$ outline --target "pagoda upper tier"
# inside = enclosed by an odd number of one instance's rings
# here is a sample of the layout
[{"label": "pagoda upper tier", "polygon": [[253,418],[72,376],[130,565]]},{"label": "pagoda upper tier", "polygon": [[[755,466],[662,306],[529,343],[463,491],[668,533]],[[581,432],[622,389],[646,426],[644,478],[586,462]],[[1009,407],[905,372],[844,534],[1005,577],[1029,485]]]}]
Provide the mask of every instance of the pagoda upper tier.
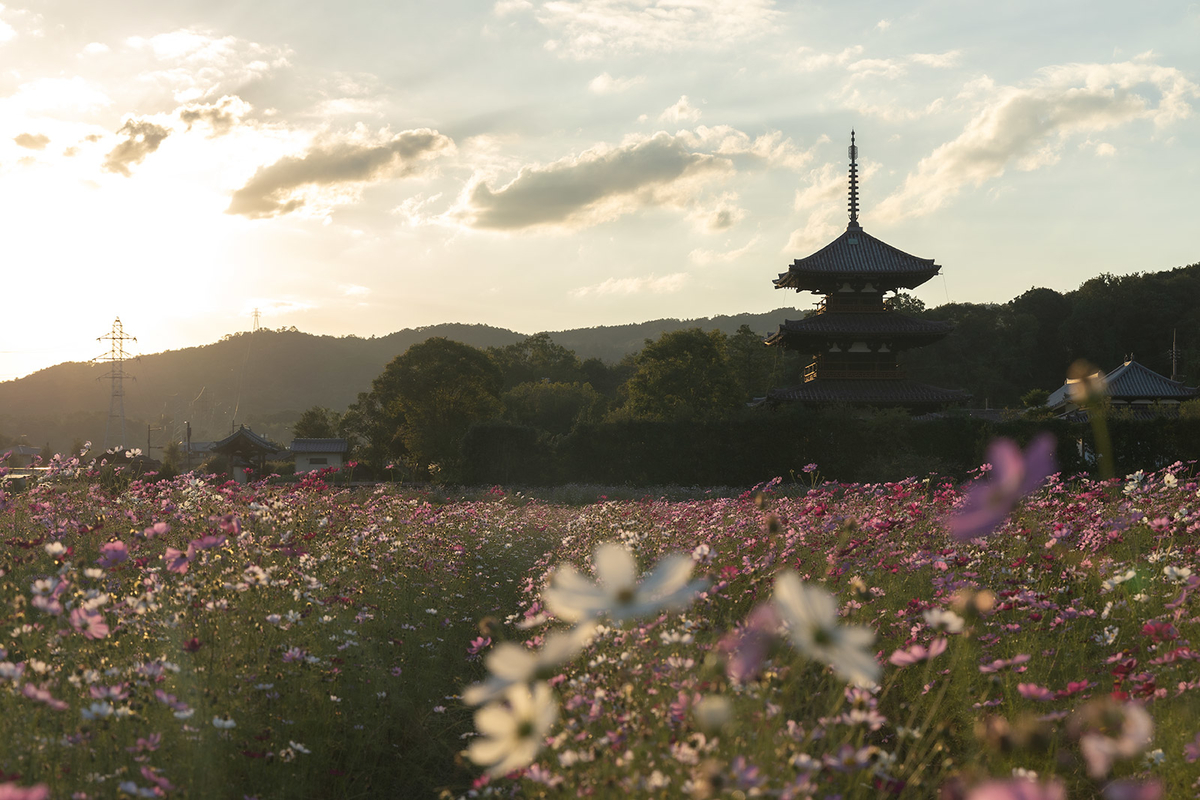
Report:
[{"label": "pagoda upper tier", "polygon": [[866,233],[856,221],[851,221],[845,232],[825,247],[809,256],[795,260],[788,270],[773,281],[776,288],[786,288],[823,294],[832,294],[847,288],[860,293],[864,289],[881,292],[916,288],[938,274],[941,268],[931,259],[923,259],[900,250]]}]

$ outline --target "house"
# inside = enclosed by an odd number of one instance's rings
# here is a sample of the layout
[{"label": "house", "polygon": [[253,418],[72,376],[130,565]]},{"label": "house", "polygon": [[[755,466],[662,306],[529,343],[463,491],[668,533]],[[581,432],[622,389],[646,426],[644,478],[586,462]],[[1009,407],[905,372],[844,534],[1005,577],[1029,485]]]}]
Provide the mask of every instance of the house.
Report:
[{"label": "house", "polygon": [[1050,396],[1044,405],[1062,417],[1087,412],[1081,409],[1084,396],[1089,393],[1102,394],[1114,410],[1126,409],[1138,416],[1175,411],[1181,402],[1195,398],[1200,391],[1159,374],[1130,358],[1107,374],[1097,370],[1086,376],[1071,378]]},{"label": "house", "polygon": [[350,448],[348,440],[340,438],[302,438],[293,440],[290,450],[295,457],[295,472],[298,474],[330,468],[339,468],[343,466]]},{"label": "house", "polygon": [[28,468],[33,466],[41,453],[41,448],[18,444],[0,446],[0,463],[10,468]]},{"label": "house", "polygon": [[243,425],[228,437],[213,443],[211,451],[226,457],[230,474],[236,481],[244,483],[248,479],[247,470],[257,470],[257,474],[262,475],[267,460],[276,458],[286,452],[286,448],[255,433]]}]

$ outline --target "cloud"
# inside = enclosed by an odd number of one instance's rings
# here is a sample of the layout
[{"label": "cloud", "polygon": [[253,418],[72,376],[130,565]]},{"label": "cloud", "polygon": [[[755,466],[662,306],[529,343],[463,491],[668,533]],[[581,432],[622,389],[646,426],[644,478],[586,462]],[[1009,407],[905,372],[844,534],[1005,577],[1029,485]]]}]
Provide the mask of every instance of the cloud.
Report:
[{"label": "cloud", "polygon": [[198,28],[186,28],[148,38],[132,37],[126,40],[127,46],[150,57],[155,68],[141,76],[142,80],[165,84],[172,92],[177,102],[191,102],[223,94],[232,94],[248,83],[265,78],[275,70],[289,66],[287,49],[264,45],[230,36],[218,37]]},{"label": "cloud", "polygon": [[650,294],[665,294],[677,292],[683,288],[689,276],[681,271],[660,277],[652,275],[642,277],[610,278],[600,283],[571,290],[570,295],[576,298],[582,298],[590,296]]},{"label": "cloud", "polygon": [[818,71],[835,66],[845,66],[864,52],[864,48],[860,45],[855,45],[844,49],[837,53],[818,53],[808,47],[800,47],[788,63],[802,72]]},{"label": "cloud", "polygon": [[546,42],[546,48],[563,56],[582,60],[623,53],[657,52],[671,53],[689,50],[726,50],[737,44],[758,38],[769,31],[780,16],[772,0],[591,0],[551,0],[543,3],[536,13],[536,19],[556,37]]},{"label": "cloud", "polygon": [[803,150],[794,144],[790,138],[784,139],[781,131],[771,131],[752,138],[749,134],[726,125],[712,126],[699,126],[693,131],[681,131],[676,135],[693,150],[701,150],[720,155],[749,157],[763,161],[769,166],[777,166],[795,170],[802,168],[811,161],[815,146],[828,142],[828,137],[823,135],[816,142],[813,149]]},{"label": "cloud", "polygon": [[[1045,68],[1029,85],[1004,87],[993,91],[957,138],[940,146],[908,175],[902,187],[882,202],[876,212],[881,219],[896,220],[934,212],[967,185],[978,186],[1002,175],[1009,166],[1028,171],[1055,163],[1066,140],[1073,135],[1102,131],[1146,120],[1161,128],[1191,114],[1190,99],[1200,97],[1200,89],[1178,70],[1140,61],[1109,64],[1072,64]],[[975,93],[988,84],[978,83],[970,90]]]},{"label": "cloud", "polygon": [[343,295],[350,297],[362,297],[370,294],[372,290],[367,287],[355,284],[345,284],[340,287]]},{"label": "cloud", "polygon": [[15,111],[34,116],[71,116],[111,105],[112,101],[105,93],[82,77],[76,76],[71,78],[42,78],[21,85],[4,103]]},{"label": "cloud", "polygon": [[493,8],[493,13],[497,16],[504,16],[514,13],[531,10],[534,5],[528,0],[497,0]]},{"label": "cloud", "polygon": [[470,183],[452,215],[475,229],[516,230],[543,225],[578,228],[606,221],[647,206],[687,206],[695,194],[695,184],[733,172],[728,159],[691,151],[682,138],[661,132],[649,138],[632,140],[617,147],[601,146],[544,166],[524,167],[509,184],[494,190],[482,179]]},{"label": "cloud", "polygon": [[686,95],[682,95],[677,102],[663,111],[659,116],[659,121],[667,121],[676,123],[683,122],[697,122],[701,116],[702,112],[691,105]]},{"label": "cloud", "polygon": [[186,124],[189,132],[194,124],[202,122],[211,128],[210,138],[214,138],[228,133],[252,107],[238,97],[228,95],[211,104],[192,104],[181,107],[177,111],[180,120]]},{"label": "cloud", "polygon": [[316,191],[332,188],[350,188],[353,192],[365,184],[412,175],[424,169],[428,161],[454,149],[454,143],[450,138],[430,129],[417,129],[403,132],[381,142],[351,138],[318,140],[302,156],[287,156],[268,166],[260,167],[244,186],[234,193],[226,213],[255,218],[270,217],[287,214],[301,207]]},{"label": "cloud", "polygon": [[736,193],[728,192],[723,194],[710,205],[697,205],[689,217],[699,230],[709,233],[716,233],[729,229],[743,220],[747,212],[737,204],[738,197]]},{"label": "cloud", "polygon": [[909,56],[910,62],[934,68],[945,69],[958,66],[961,60],[962,52],[958,49],[939,54],[914,54]]},{"label": "cloud", "polygon": [[882,19],[876,24],[876,28],[881,31],[886,31],[892,24],[888,19]]},{"label": "cloud", "polygon": [[106,155],[102,168],[106,171],[116,173],[130,178],[129,166],[141,163],[151,153],[157,150],[159,146],[171,133],[170,129],[146,120],[139,120],[131,118],[117,131],[118,135],[125,134],[125,139]]},{"label": "cloud", "polygon": [[16,31],[9,24],[2,20],[0,20],[0,44],[10,40],[16,36]]},{"label": "cloud", "polygon": [[742,247],[727,251],[715,251],[696,248],[689,253],[689,260],[699,265],[706,265],[716,263],[730,263],[737,260],[749,252],[759,241],[760,237],[756,235]]},{"label": "cloud", "polygon": [[[793,203],[794,210],[802,213],[807,212],[804,227],[792,231],[784,252],[792,253],[799,251],[805,255],[826,244],[842,231],[849,220],[848,213],[841,210],[843,206],[841,201],[848,199],[848,170],[844,164],[827,163],[809,172],[807,186],[796,191]],[[862,186],[880,169],[877,161],[859,161],[860,195]]]},{"label": "cloud", "polygon": [[50,138],[43,134],[38,134],[22,133],[12,139],[16,144],[21,147],[33,150],[44,150],[50,142]]},{"label": "cloud", "polygon": [[91,42],[84,47],[82,51],[83,55],[100,55],[110,52],[109,46],[103,43],[97,42]]},{"label": "cloud", "polygon": [[641,76],[630,78],[613,78],[609,73],[604,72],[589,83],[589,91],[600,95],[621,93],[634,86],[645,82],[645,78]]}]

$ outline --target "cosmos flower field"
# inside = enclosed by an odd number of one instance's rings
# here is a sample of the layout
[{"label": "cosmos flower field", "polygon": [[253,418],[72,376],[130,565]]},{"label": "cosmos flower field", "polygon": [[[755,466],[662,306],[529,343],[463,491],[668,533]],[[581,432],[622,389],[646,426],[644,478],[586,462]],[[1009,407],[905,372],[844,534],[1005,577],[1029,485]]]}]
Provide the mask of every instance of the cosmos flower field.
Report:
[{"label": "cosmos flower field", "polygon": [[719,797],[1174,798],[1200,795],[1200,652],[1190,646],[1200,633],[1200,491],[1189,463],[1110,481],[1042,474],[1036,452],[1012,447],[962,485],[938,478],[865,485],[824,480],[811,468],[802,484],[771,482],[742,491],[557,489],[533,497],[499,488],[451,493],[390,486],[338,488],[316,477],[293,484],[219,484],[191,474],[171,481],[106,481],[78,460],[57,461],[46,480],[0,496],[0,798],[219,797]]}]

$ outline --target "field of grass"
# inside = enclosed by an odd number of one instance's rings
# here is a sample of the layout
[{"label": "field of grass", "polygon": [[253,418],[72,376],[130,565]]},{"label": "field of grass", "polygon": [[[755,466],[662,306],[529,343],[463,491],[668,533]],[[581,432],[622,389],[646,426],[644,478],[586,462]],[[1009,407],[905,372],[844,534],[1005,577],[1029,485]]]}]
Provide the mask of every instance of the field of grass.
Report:
[{"label": "field of grass", "polygon": [[[913,479],[892,484],[769,484],[744,492],[561,489],[538,498],[496,489],[459,495],[394,488],[340,490],[315,479],[288,486],[215,484],[189,476],[162,482],[104,483],[71,460],[38,485],[0,497],[0,798],[220,797],[291,798],[518,796],[786,797],[1192,797],[1200,774],[1200,654],[1189,646],[1198,628],[1200,498],[1188,464],[1112,482],[1055,477],[1005,515],[1014,494],[999,475],[980,472],[998,523],[957,538],[950,531],[968,488]],[[639,587],[624,571],[628,559],[651,576]],[[591,584],[593,558],[605,583]]]}]

